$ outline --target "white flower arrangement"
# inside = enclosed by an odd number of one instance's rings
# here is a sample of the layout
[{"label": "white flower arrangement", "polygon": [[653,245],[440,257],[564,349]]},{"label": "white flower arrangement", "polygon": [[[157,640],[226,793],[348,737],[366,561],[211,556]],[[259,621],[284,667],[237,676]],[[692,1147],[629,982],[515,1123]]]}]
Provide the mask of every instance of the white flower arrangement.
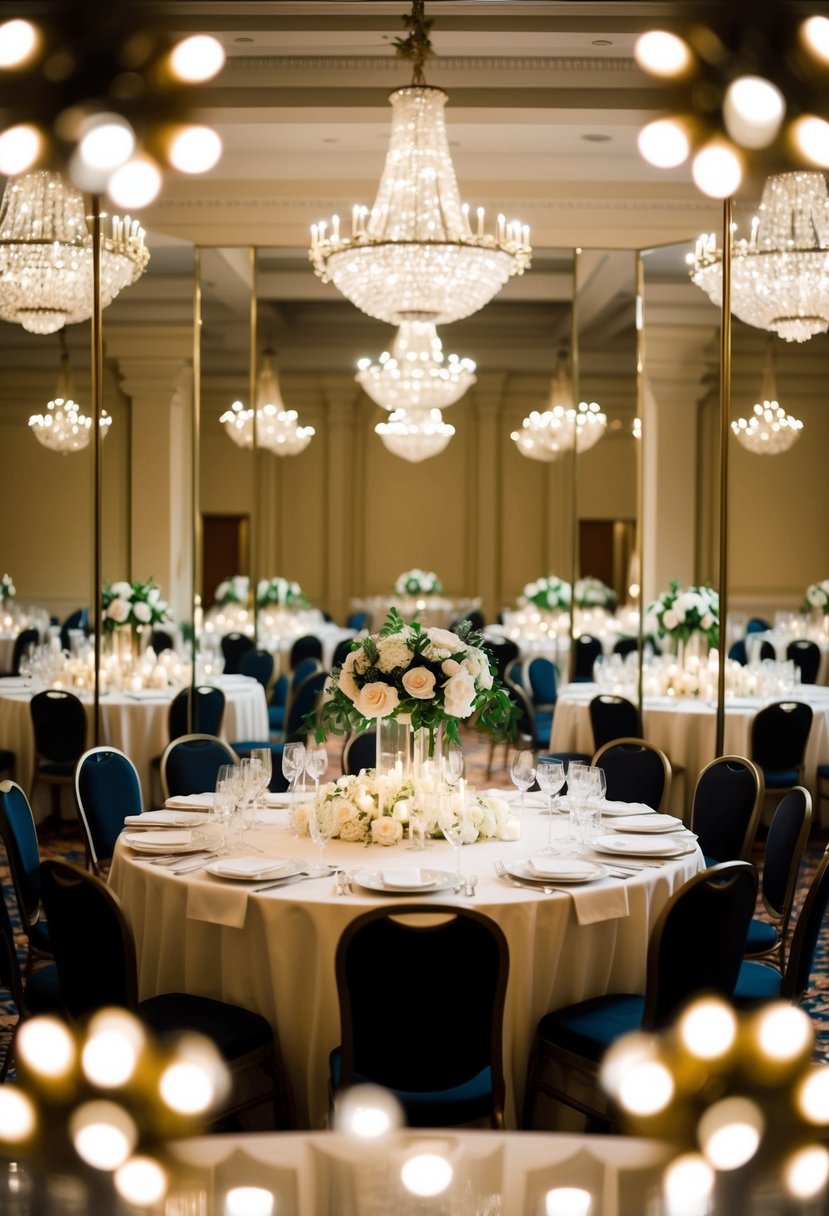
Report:
[{"label": "white flower arrangement", "polygon": [[543,610],[569,609],[571,601],[571,584],[553,575],[548,575],[526,585],[522,593],[524,600]]},{"label": "white flower arrangement", "polygon": [[219,605],[224,606],[231,604],[247,605],[249,590],[249,576],[234,575],[221,582],[214,593],[215,600]]},{"label": "white flower arrangement", "polygon": [[167,604],[161,597],[160,588],[150,579],[143,582],[134,582],[122,581],[104,584],[102,595],[103,624],[105,631],[111,633],[117,628],[124,626],[137,627],[147,625],[153,626],[171,621],[172,617]]},{"label": "white flower arrangement", "polygon": [[593,577],[578,579],[575,585],[575,602],[577,606],[583,608],[600,607],[612,610],[616,604],[616,593],[600,579]]},{"label": "white flower arrangement", "polygon": [[[387,786],[382,797],[372,770],[366,770],[358,775],[345,775],[320,787],[317,813],[330,812],[334,817],[332,836],[346,842],[392,846],[402,841],[404,830],[403,825],[408,816],[408,804],[415,795],[415,785],[410,779],[389,794]],[[446,797],[458,799],[457,813],[464,825],[463,844],[502,837],[509,815],[509,808],[505,800],[468,791],[461,807],[460,794],[450,792]],[[293,813],[294,826],[300,835],[309,835],[309,817],[315,810],[313,802],[300,802]],[[434,812],[427,812],[425,832],[428,836],[441,838],[436,800]]]},{"label": "white flower arrangement", "polygon": [[397,579],[394,586],[395,594],[402,596],[440,595],[442,591],[442,584],[436,573],[417,569],[412,569],[401,574]]},{"label": "white flower arrangement", "polygon": [[0,599],[9,599],[16,597],[16,588],[12,578],[8,573],[5,573],[0,580]]},{"label": "white flower arrangement", "polygon": [[299,584],[278,576],[270,579],[261,580],[257,587],[257,603],[259,607],[273,606],[300,607],[307,606],[308,602]]},{"label": "white flower arrangement", "polygon": [[719,643],[719,597],[717,591],[707,585],[692,586],[681,590],[678,580],[670,582],[668,590],[664,592],[648,607],[644,625],[644,633],[672,637],[686,643],[694,633],[705,636],[710,647],[717,648]]},{"label": "white flower arrangement", "polygon": [[810,585],[806,590],[804,599],[801,606],[801,611],[808,612],[814,608],[825,614],[829,613],[829,579],[825,579]]}]

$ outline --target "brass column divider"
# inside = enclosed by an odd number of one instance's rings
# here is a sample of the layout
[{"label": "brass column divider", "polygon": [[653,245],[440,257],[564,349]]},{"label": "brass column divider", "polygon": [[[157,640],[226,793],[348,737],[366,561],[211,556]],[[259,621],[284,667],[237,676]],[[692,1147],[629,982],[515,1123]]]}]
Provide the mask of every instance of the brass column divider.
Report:
[{"label": "brass column divider", "polygon": [[636,540],[635,549],[638,571],[638,590],[636,601],[638,616],[638,655],[637,700],[641,717],[644,713],[643,698],[644,648],[644,598],[643,581],[644,567],[642,547],[642,539],[644,512],[644,446],[645,442],[644,409],[646,352],[646,339],[644,323],[644,259],[640,250],[635,256],[635,320],[636,342],[636,414],[639,425],[639,438],[636,442]]},{"label": "brass column divider", "polygon": [[731,307],[731,236],[733,201],[728,198],[723,200],[722,275],[721,339],[720,346],[720,416],[719,469],[719,646],[718,691],[716,725],[716,756],[724,756],[726,640],[726,631],[728,608],[728,465],[731,405],[731,336],[732,330]]},{"label": "brass column divider", "polygon": [[191,577],[191,622],[192,636],[191,689],[187,713],[188,733],[194,733],[195,692],[199,651],[199,628],[202,618],[201,592],[202,562],[202,533],[200,507],[200,462],[201,398],[201,336],[202,326],[201,303],[201,249],[197,245],[194,250],[193,291],[193,349],[192,353],[193,369],[191,439],[191,535],[192,556]]},{"label": "brass column divider", "polygon": [[100,196],[93,194],[92,199],[92,252],[93,292],[91,326],[91,398],[93,437],[93,527],[92,618],[94,630],[93,731],[93,745],[100,746],[103,737],[100,698],[100,675],[102,651],[102,628],[103,624],[101,595],[102,579],[102,438],[100,420],[103,403],[103,358],[101,284],[101,223]]},{"label": "brass column divider", "polygon": [[250,527],[250,582],[254,631],[253,635],[254,647],[258,646],[258,608],[257,604],[259,527],[257,523],[260,491],[260,457],[258,441],[257,362],[257,337],[258,319],[256,247],[251,245],[248,249],[250,281],[249,328],[249,399],[253,413],[252,420],[253,495]]},{"label": "brass column divider", "polygon": [[[578,491],[577,428],[574,418],[573,444],[570,461],[571,469],[571,565],[570,642],[569,669],[571,682],[574,678],[576,670],[576,615],[575,592],[579,563]],[[579,257],[582,251],[577,246],[573,254],[573,281],[571,321],[570,360],[570,376],[574,410],[578,410],[580,395],[579,385],[580,377],[578,339],[578,278]]]}]

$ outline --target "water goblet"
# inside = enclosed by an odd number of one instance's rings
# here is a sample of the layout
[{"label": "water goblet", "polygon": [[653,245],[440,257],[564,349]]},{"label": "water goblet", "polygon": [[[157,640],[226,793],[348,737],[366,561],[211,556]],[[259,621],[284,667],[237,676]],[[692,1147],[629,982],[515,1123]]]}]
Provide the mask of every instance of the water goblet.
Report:
[{"label": "water goblet", "polygon": [[220,808],[219,817],[226,825],[224,839],[226,852],[230,844],[237,845],[241,843],[241,829],[240,786],[241,773],[238,765],[229,764],[220,766],[217,775],[214,799],[214,807],[218,799]]},{"label": "water goblet", "polygon": [[450,784],[455,785],[463,775],[464,769],[464,757],[462,748],[457,745],[450,745],[447,749],[444,757],[445,775],[447,780]]},{"label": "water goblet", "polygon": [[242,801],[245,812],[243,830],[248,830],[253,827],[255,821],[256,801],[260,792],[264,785],[264,772],[262,762],[257,758],[252,756],[242,758],[240,765],[240,781],[242,793]]},{"label": "water goblet", "polygon": [[564,764],[550,756],[542,756],[539,760],[536,771],[536,777],[539,787],[548,797],[549,801],[547,813],[548,817],[548,832],[547,851],[552,849],[552,832],[553,800],[564,784],[565,779]]},{"label": "water goblet", "polygon": [[272,775],[272,754],[271,747],[251,748],[251,759],[257,762],[261,766],[260,773],[260,780],[255,794],[253,810],[253,825],[258,822],[256,814],[259,799],[263,797],[269,788]]},{"label": "water goblet", "polygon": [[510,776],[513,783],[520,791],[520,804],[522,815],[524,808],[525,793],[532,785],[535,780],[536,772],[534,753],[526,748],[512,752],[510,762]]},{"label": "water goblet", "polygon": [[295,823],[295,804],[299,777],[305,775],[305,745],[299,741],[284,744],[281,763],[283,775],[288,781],[288,789],[289,823],[294,835],[298,835]]},{"label": "water goblet", "polygon": [[438,824],[445,838],[452,846],[455,852],[456,862],[456,880],[459,884],[463,881],[462,877],[460,859],[460,851],[463,844],[465,826],[463,816],[458,807],[449,800],[444,798],[441,802],[438,813]]},{"label": "water goblet", "polygon": [[316,796],[309,810],[308,819],[309,833],[313,842],[319,849],[319,861],[307,868],[307,874],[319,877],[327,875],[330,871],[330,867],[324,863],[324,852],[327,841],[335,834],[336,824],[336,815],[333,801],[324,798],[320,801]]},{"label": "water goblet", "polygon": [[323,747],[306,748],[305,761],[305,769],[308,775],[314,782],[314,800],[318,798],[319,782],[320,778],[325,772],[328,766],[327,750]]},{"label": "water goblet", "polygon": [[427,825],[430,818],[430,811],[426,802],[415,795],[410,801],[409,816],[409,841],[407,848],[418,851],[422,851],[429,847],[426,842],[426,835]]}]

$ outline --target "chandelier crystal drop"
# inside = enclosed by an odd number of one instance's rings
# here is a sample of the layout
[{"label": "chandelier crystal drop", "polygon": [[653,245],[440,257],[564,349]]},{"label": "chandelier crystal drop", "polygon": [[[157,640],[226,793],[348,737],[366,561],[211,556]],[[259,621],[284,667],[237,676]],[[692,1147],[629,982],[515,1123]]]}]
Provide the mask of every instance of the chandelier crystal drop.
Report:
[{"label": "chandelier crystal drop", "polygon": [[[281,393],[277,372],[270,352],[265,352],[257,383],[256,424],[256,442],[258,448],[265,449],[279,456],[292,456],[301,453],[309,444],[315,433],[315,427],[299,425],[297,411],[285,407]],[[235,443],[242,448],[253,448],[254,409],[246,408],[238,399],[221,415],[220,420]]]},{"label": "chandelier crystal drop", "polygon": [[533,411],[524,420],[520,430],[512,432],[510,437],[516,444],[520,453],[530,459],[551,462],[564,452],[575,450],[580,454],[592,448],[604,434],[607,424],[607,417],[596,402],[581,402],[575,407],[565,352],[559,352],[547,407],[544,411]]},{"label": "chandelier crystal drop", "polygon": [[[46,412],[30,416],[29,425],[38,441],[47,448],[65,454],[82,450],[88,446],[93,432],[93,419],[83,413],[73,399],[71,372],[63,331],[60,335],[63,349],[56,396],[46,404]],[[113,418],[103,409],[99,421],[102,440],[108,433]]]},{"label": "chandelier crystal drop", "polygon": [[787,451],[798,440],[804,424],[798,419],[786,413],[778,402],[776,382],[773,339],[769,336],[761,395],[762,400],[754,405],[752,416],[748,419],[741,417],[731,422],[731,428],[738,441],[750,452],[763,455],[775,455]]},{"label": "chandelier crystal drop", "polygon": [[[88,320],[93,308],[93,249],[82,197],[57,174],[39,171],[8,180],[0,207],[0,319],[20,324],[30,332],[42,335],[56,332],[66,325]],[[107,307],[123,288],[135,282],[146,268],[150,256],[144,242],[145,234],[138,221],[113,216],[102,232],[101,255],[101,307]]]},{"label": "chandelier crystal drop", "polygon": [[444,409],[458,401],[476,381],[475,364],[470,358],[460,358],[454,354],[444,355],[441,341],[432,321],[404,321],[397,332],[391,351],[385,351],[374,365],[367,357],[359,360],[356,380],[374,402],[389,411],[400,409],[417,410]]},{"label": "chandelier crystal drop", "polygon": [[388,420],[375,426],[375,431],[380,437],[385,447],[393,454],[412,463],[416,463],[432,457],[444,451],[455,432],[455,428],[443,421],[440,410],[435,408],[424,410],[406,410],[401,408],[393,411]]},{"label": "chandelier crystal drop", "polygon": [[[769,177],[764,185],[760,207],[752,222],[749,237],[732,237],[731,286],[731,307],[733,314],[751,326],[774,332],[788,342],[803,342],[829,329],[829,199],[824,173],[795,171]],[[699,236],[694,253],[687,255],[691,278],[719,307],[722,302],[722,252],[713,233]]]}]

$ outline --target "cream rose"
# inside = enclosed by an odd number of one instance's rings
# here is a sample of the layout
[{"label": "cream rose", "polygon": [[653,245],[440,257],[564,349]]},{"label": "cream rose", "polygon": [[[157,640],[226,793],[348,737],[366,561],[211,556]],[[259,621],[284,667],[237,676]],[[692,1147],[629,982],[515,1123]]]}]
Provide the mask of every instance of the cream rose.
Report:
[{"label": "cream rose", "polygon": [[460,670],[460,663],[454,659],[446,659],[441,665],[441,672],[448,677],[452,676]]},{"label": "cream rose", "polygon": [[352,702],[356,702],[360,689],[353,674],[360,651],[351,651],[346,657],[342,665],[337,682],[339,688]]},{"label": "cream rose", "polygon": [[386,815],[373,821],[371,825],[371,836],[373,843],[388,846],[396,844],[403,838],[403,827],[400,822]]},{"label": "cream rose", "polygon": [[396,710],[399,704],[399,695],[396,689],[381,681],[364,684],[354,702],[356,708],[363,717],[369,719],[389,716]]},{"label": "cream rose", "polygon": [[471,714],[475,693],[475,683],[469,673],[461,669],[446,682],[443,687],[444,695],[444,709],[447,714],[454,717],[465,718]]},{"label": "cream rose", "polygon": [[126,621],[129,615],[130,609],[130,605],[123,599],[117,598],[111,601],[106,611],[106,616],[117,623],[122,623]]},{"label": "cream rose", "polygon": [[349,820],[340,827],[339,838],[345,842],[356,843],[365,843],[369,838],[369,822],[358,819]]},{"label": "cream rose", "polygon": [[434,696],[435,688],[435,675],[428,669],[420,666],[411,668],[402,676],[402,685],[408,695],[416,699],[428,700]]}]

